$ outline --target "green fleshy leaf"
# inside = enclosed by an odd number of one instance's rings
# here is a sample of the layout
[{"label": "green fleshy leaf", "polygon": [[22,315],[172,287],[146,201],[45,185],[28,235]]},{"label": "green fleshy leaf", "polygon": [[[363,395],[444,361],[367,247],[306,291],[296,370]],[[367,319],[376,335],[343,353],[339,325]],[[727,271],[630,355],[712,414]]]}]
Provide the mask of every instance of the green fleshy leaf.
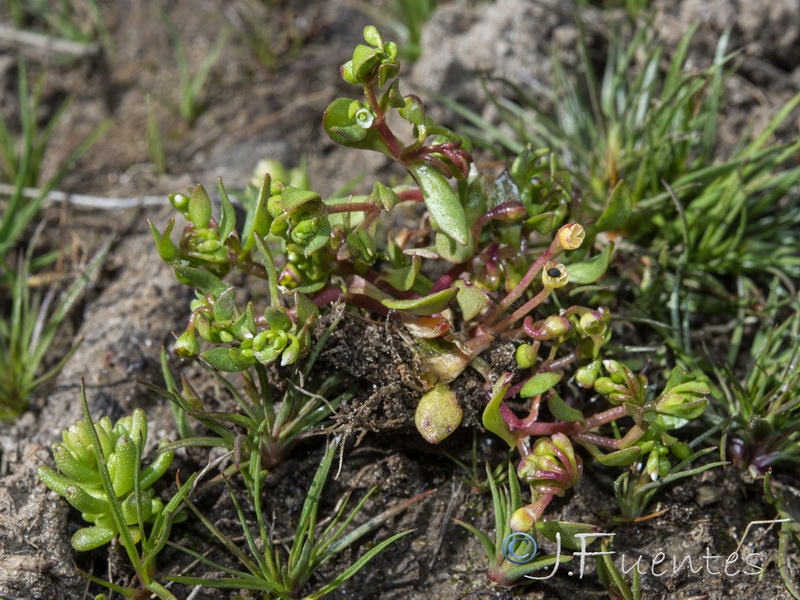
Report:
[{"label": "green fleshy leaf", "polygon": [[456,298],[463,316],[465,320],[469,321],[479,314],[489,304],[489,299],[485,293],[478,287],[459,280],[456,283],[458,293]]},{"label": "green fleshy leaf", "polygon": [[[697,418],[704,413],[707,405],[707,399],[700,399],[682,405],[665,409],[656,408],[660,413],[652,422],[656,423],[666,430],[672,430],[680,428],[684,426],[690,421]],[[646,420],[650,420],[651,413],[646,414]]]},{"label": "green fleshy leaf", "polygon": [[[550,232],[556,223],[556,216],[554,212],[548,211],[532,217],[525,221],[526,226],[540,233],[545,234]],[[570,279],[572,279],[571,273],[572,273],[570,265]]]},{"label": "green fleshy leaf", "polygon": [[242,357],[240,350],[234,348],[222,347],[217,347],[201,353],[201,357],[218,370],[226,372],[239,372],[243,371],[256,362],[255,358],[249,360]]},{"label": "green fleshy leaf", "polygon": [[254,234],[259,234],[262,238],[268,235],[273,219],[268,210],[267,205],[270,194],[270,190],[271,178],[269,174],[265,174],[260,188],[258,197],[255,201],[249,208],[243,231],[242,240],[245,252],[250,249],[255,245],[255,239]]},{"label": "green fleshy leaf", "polygon": [[319,227],[315,235],[304,244],[304,255],[308,257],[328,243],[330,239],[332,229],[327,219],[326,218]]},{"label": "green fleshy leaf", "polygon": [[387,299],[381,300],[382,304],[390,309],[401,310],[420,316],[425,316],[439,313],[448,308],[450,304],[458,293],[458,288],[449,288],[421,298],[409,300],[399,300]]},{"label": "green fleshy leaf", "polygon": [[593,257],[589,260],[569,265],[568,269],[569,273],[570,283],[583,285],[594,283],[604,275],[610,263],[610,259],[614,245],[611,243],[605,247],[602,253]]},{"label": "green fleshy leaf", "polygon": [[88,551],[104,545],[111,541],[116,535],[113,529],[106,527],[94,526],[82,528],[75,532],[71,539],[71,545],[78,551]]},{"label": "green fleshy leaf", "polygon": [[640,447],[634,446],[621,450],[605,454],[601,451],[592,445],[585,445],[590,453],[597,461],[606,466],[629,466],[639,458],[642,452]]},{"label": "green fleshy leaf", "polygon": [[194,286],[201,290],[202,293],[211,295],[217,297],[227,290],[230,286],[211,273],[202,269],[191,267],[175,267],[176,273],[187,280]]},{"label": "green fleshy leaf", "polygon": [[291,329],[292,325],[292,321],[283,308],[273,307],[269,307],[264,311],[265,317],[271,329],[287,331]]},{"label": "green fleshy leaf", "polygon": [[220,240],[223,242],[232,234],[235,229],[236,221],[236,216],[234,208],[225,189],[221,177],[218,181],[218,186],[221,202],[221,213],[219,225]]},{"label": "green fleshy leaf", "polygon": [[412,288],[421,267],[421,259],[417,256],[413,256],[411,266],[396,268],[384,267],[381,275],[379,279],[385,281],[391,285],[396,289],[402,291],[407,291]]},{"label": "green fleshy leaf", "polygon": [[419,186],[432,219],[441,231],[463,246],[468,245],[471,235],[465,212],[458,196],[446,179],[436,168],[423,162],[406,166]]},{"label": "green fleshy leaf", "polygon": [[399,109],[398,108],[398,113],[402,118],[415,125],[419,126],[423,126],[426,122],[424,106],[422,104],[419,99],[413,96],[407,96],[404,100],[404,107]]},{"label": "green fleshy leaf", "polygon": [[319,315],[319,308],[305,295],[301,293],[294,293],[296,312],[296,322],[301,326],[314,319]]},{"label": "green fleshy leaf", "polygon": [[363,32],[363,36],[365,41],[373,46],[378,47],[382,47],[383,43],[382,39],[376,27],[372,25],[369,25],[364,28]]},{"label": "green fleshy leaf", "polygon": [[560,395],[553,391],[548,397],[547,401],[549,410],[554,417],[559,420],[572,422],[581,420],[585,417],[582,412],[568,405],[560,396]]},{"label": "green fleshy leaf", "polygon": [[580,534],[595,534],[601,531],[597,526],[572,522],[542,521],[535,524],[535,530],[551,541],[556,541],[556,533],[560,533],[560,539],[562,546],[574,550],[580,550],[582,547],[582,538],[584,546],[588,546],[595,541],[596,537],[587,537],[581,538],[577,536]]},{"label": "green fleshy leaf", "polygon": [[206,229],[209,227],[212,214],[212,204],[210,199],[202,184],[198,184],[194,189],[189,200],[188,213],[189,220],[194,224],[197,229]]},{"label": "green fleshy leaf", "polygon": [[98,498],[90,494],[81,487],[76,484],[72,484],[67,486],[62,495],[70,504],[81,512],[92,514],[101,514],[110,512],[109,496],[105,496],[102,491],[94,493],[99,495],[103,495],[103,499]]},{"label": "green fleshy leaf", "polygon": [[352,257],[361,259],[365,262],[370,263],[375,260],[377,249],[377,245],[374,238],[364,229],[359,228],[350,232],[346,237],[346,241],[347,247]]},{"label": "green fleshy leaf", "polygon": [[228,287],[223,293],[219,295],[214,303],[213,310],[213,317],[216,325],[225,324],[233,320],[235,315],[235,308],[234,297],[235,291],[233,287]]},{"label": "green fleshy leaf", "polygon": [[375,49],[369,46],[358,44],[354,50],[352,61],[352,69],[359,83],[367,83],[375,69],[379,65],[380,60]]},{"label": "green fleshy leaf", "polygon": [[441,232],[437,232],[435,236],[435,248],[438,255],[442,258],[454,264],[460,264],[470,259],[475,253],[475,245],[472,236],[470,236],[468,245],[462,245],[447,235]]},{"label": "green fleshy leaf", "polygon": [[279,205],[283,212],[292,213],[305,204],[311,202],[318,203],[322,201],[319,194],[308,190],[304,190],[290,186],[285,186],[281,193]]},{"label": "green fleshy leaf", "polygon": [[681,368],[676,366],[672,368],[670,375],[665,385],[663,394],[665,394],[677,386],[690,382],[695,380],[695,376]]},{"label": "green fleshy leaf", "polygon": [[384,112],[393,108],[397,109],[405,107],[405,101],[399,90],[399,80],[395,80],[384,93],[379,102],[380,107]]},{"label": "green fleshy leaf", "polygon": [[323,115],[323,125],[326,132],[333,141],[348,147],[375,150],[391,156],[391,153],[378,133],[373,129],[365,129],[356,123],[355,118],[350,116],[349,110],[353,100],[346,98],[340,98],[333,101],[326,109]]},{"label": "green fleshy leaf", "polygon": [[390,211],[400,202],[400,199],[396,193],[390,188],[379,182],[375,182],[372,193],[370,195],[367,200],[375,203]]},{"label": "green fleshy leaf", "polygon": [[504,420],[500,411],[500,406],[504,396],[511,384],[512,374],[506,373],[499,378],[493,387],[492,396],[483,413],[482,418],[482,422],[485,428],[505,441],[512,448],[516,447],[517,439],[512,433],[506,421]]},{"label": "green fleshy leaf", "polygon": [[493,208],[502,204],[510,202],[520,202],[520,195],[518,187],[508,171],[504,171],[497,178],[493,184],[489,196],[489,207]]},{"label": "green fleshy leaf", "polygon": [[563,377],[563,372],[558,371],[556,372],[548,372],[536,374],[527,381],[520,392],[520,397],[527,398],[539,395],[553,388]]},{"label": "green fleshy leaf", "polygon": [[350,116],[350,107],[352,100],[345,98],[339,98],[331,103],[326,109],[323,115],[323,124],[326,131],[331,138],[336,142],[343,145],[350,146],[363,140],[367,135],[368,131],[356,123],[355,119]]},{"label": "green fleshy leaf", "polygon": [[117,497],[122,497],[133,489],[134,483],[134,470],[138,461],[140,461],[139,451],[135,443],[130,437],[123,435],[118,438],[114,451],[115,463],[114,472],[111,474],[112,478],[112,486]]},{"label": "green fleshy leaf", "polygon": [[157,250],[161,258],[166,262],[170,263],[178,257],[178,250],[172,242],[170,236],[175,224],[174,217],[169,220],[167,225],[163,234],[160,234],[154,224],[148,220]]},{"label": "green fleshy leaf", "polygon": [[238,339],[245,339],[254,335],[255,335],[255,318],[253,305],[251,301],[247,306],[245,310],[235,321],[230,327],[231,333]]}]

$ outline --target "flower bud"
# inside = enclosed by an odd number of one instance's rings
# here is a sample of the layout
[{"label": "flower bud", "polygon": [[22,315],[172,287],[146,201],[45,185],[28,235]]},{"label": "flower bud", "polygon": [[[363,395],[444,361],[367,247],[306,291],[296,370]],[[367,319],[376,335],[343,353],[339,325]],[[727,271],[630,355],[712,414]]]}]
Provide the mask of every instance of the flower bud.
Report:
[{"label": "flower bud", "polygon": [[299,244],[307,242],[312,238],[317,235],[322,225],[322,219],[313,215],[312,217],[301,220],[293,227],[290,235],[292,240]]},{"label": "flower bud", "polygon": [[524,322],[524,327],[527,334],[536,340],[543,341],[560,338],[567,334],[571,328],[569,321],[564,317],[557,315],[549,315],[539,327],[535,327],[531,320],[528,317]]},{"label": "flower bud", "polygon": [[536,362],[538,351],[538,344],[536,348],[530,344],[522,344],[517,347],[515,356],[517,363],[521,368],[526,369],[532,367]]},{"label": "flower bud", "polygon": [[651,452],[648,457],[644,470],[644,474],[646,474],[652,481],[656,481],[658,477],[659,456],[658,456],[657,452]]},{"label": "flower bud", "polygon": [[562,496],[566,490],[576,484],[582,473],[582,464],[579,457],[575,455],[572,445],[568,437],[562,433],[556,433],[550,437],[541,438],[537,440],[532,452],[523,458],[518,467],[518,476],[540,494],[546,494]]},{"label": "flower bud", "polygon": [[189,204],[189,197],[181,193],[170,194],[169,199],[171,203],[180,213],[185,215],[187,213]]},{"label": "flower bud", "polygon": [[670,450],[678,459],[683,460],[687,459],[692,453],[691,447],[685,442],[677,441],[670,445],[669,448]]},{"label": "flower bud", "polygon": [[217,240],[206,240],[197,245],[197,251],[201,253],[211,253],[215,252],[221,248],[222,244]]},{"label": "flower bud", "polygon": [[581,329],[589,335],[600,335],[604,333],[606,329],[606,324],[602,314],[596,311],[588,311],[581,316],[579,323]]},{"label": "flower bud", "polygon": [[267,209],[269,213],[273,218],[277,218],[283,214],[283,210],[281,201],[282,197],[279,193],[270,197],[267,202]]},{"label": "flower bud", "polygon": [[261,364],[268,364],[274,361],[284,350],[289,342],[289,336],[285,331],[272,329],[259,333],[253,340],[253,350],[254,356]]},{"label": "flower bud", "polygon": [[522,507],[514,512],[509,523],[511,530],[518,532],[528,532],[534,527],[536,520],[534,516],[528,508],[529,507]]},{"label": "flower bud", "polygon": [[555,289],[562,287],[568,283],[569,279],[569,274],[564,264],[547,261],[544,267],[542,275],[542,280],[545,287]]},{"label": "flower bud", "polygon": [[601,362],[598,360],[581,367],[576,372],[574,377],[578,384],[585,388],[592,388],[600,373],[601,367]]},{"label": "flower bud", "polygon": [[624,384],[633,378],[633,374],[630,369],[618,361],[609,359],[603,361],[603,365],[610,375],[612,381],[617,384]]},{"label": "flower bud", "polygon": [[298,286],[302,280],[302,277],[295,265],[291,264],[287,264],[279,275],[278,280],[279,285],[289,288],[294,288]]}]

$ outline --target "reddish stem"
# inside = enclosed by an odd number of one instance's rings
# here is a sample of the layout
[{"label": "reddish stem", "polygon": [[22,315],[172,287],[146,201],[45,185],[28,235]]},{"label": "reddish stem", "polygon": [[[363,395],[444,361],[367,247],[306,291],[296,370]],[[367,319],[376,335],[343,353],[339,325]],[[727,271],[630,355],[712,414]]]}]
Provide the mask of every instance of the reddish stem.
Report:
[{"label": "reddish stem", "polygon": [[324,289],[317,294],[311,301],[318,307],[333,303],[339,299],[343,293],[341,289],[337,287],[332,286]]},{"label": "reddish stem", "polygon": [[555,239],[545,251],[537,258],[517,285],[486,317],[485,322],[488,326],[492,324],[519,298],[533,281],[536,276],[546,262],[557,255],[562,247],[558,239]]},{"label": "reddish stem", "polygon": [[457,280],[459,276],[465,269],[464,262],[453,266],[444,274],[438,279],[428,292],[428,294],[432,294],[448,288]]},{"label": "reddish stem", "polygon": [[[548,287],[544,287],[538,294],[509,316],[504,319],[499,323],[491,327],[491,331],[499,332],[509,328],[517,321],[527,315],[534,308],[543,302],[552,293],[552,288]],[[505,299],[497,306],[501,306]]]},{"label": "reddish stem", "polygon": [[386,122],[384,113],[381,109],[378,102],[373,84],[364,85],[365,96],[370,107],[376,115],[375,128],[383,140],[390,152],[393,158],[399,162],[403,163],[402,158],[404,147],[391,130]]},{"label": "reddish stem", "polygon": [[579,353],[577,349],[556,360],[550,361],[544,361],[537,370],[537,373],[559,370],[567,365],[572,363],[579,358]]},{"label": "reddish stem", "polygon": [[332,205],[326,205],[326,212],[329,214],[348,212],[362,211],[371,213],[380,212],[381,208],[375,204],[370,202],[351,202]]}]

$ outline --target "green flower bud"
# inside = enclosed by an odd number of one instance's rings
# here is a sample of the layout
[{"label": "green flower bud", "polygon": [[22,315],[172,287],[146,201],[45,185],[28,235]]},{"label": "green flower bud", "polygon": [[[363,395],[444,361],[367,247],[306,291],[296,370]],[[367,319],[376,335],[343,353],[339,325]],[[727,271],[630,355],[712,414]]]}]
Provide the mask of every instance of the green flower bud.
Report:
[{"label": "green flower bud", "polygon": [[601,395],[607,395],[617,393],[624,392],[625,388],[616,383],[609,377],[599,377],[594,382],[594,390]]},{"label": "green flower bud", "polygon": [[582,464],[580,458],[575,455],[572,445],[568,437],[561,433],[557,433],[548,438],[539,438],[536,442],[532,452],[523,458],[519,465],[517,473],[520,479],[531,485],[537,493],[563,496],[566,490],[575,485],[582,474]]},{"label": "green flower bud", "polygon": [[289,343],[281,355],[281,366],[285,366],[296,362],[300,353],[300,344],[298,339],[294,334],[288,333]]},{"label": "green flower bud", "polygon": [[597,360],[589,364],[581,367],[577,370],[574,377],[578,384],[585,388],[592,388],[601,371],[601,362]]},{"label": "green flower bud", "polygon": [[549,337],[549,339],[560,338],[567,334],[571,328],[569,321],[564,317],[556,315],[552,315],[547,317],[547,318],[542,329]]},{"label": "green flower bud", "polygon": [[189,201],[189,197],[181,193],[177,193],[173,194],[170,194],[169,197],[170,202],[181,214],[185,215],[188,211]]},{"label": "green flower bud", "polygon": [[632,372],[623,364],[615,360],[604,360],[603,365],[610,375],[610,377],[614,383],[620,384],[624,384],[632,378],[633,376]]},{"label": "green flower bud", "polygon": [[524,323],[524,327],[527,334],[536,340],[543,341],[560,338],[567,334],[571,328],[569,321],[564,317],[556,315],[550,315],[542,324],[537,327],[528,316]]},{"label": "green flower bud", "polygon": [[322,225],[322,218],[314,216],[298,222],[292,229],[290,235],[292,240],[298,244],[302,244],[308,241],[317,235]]},{"label": "green flower bud", "polygon": [[516,359],[517,363],[521,368],[526,369],[532,367],[536,362],[538,351],[538,345],[535,349],[532,344],[522,344],[516,348]]},{"label": "green flower bud", "polygon": [[280,195],[285,187],[285,184],[283,180],[279,178],[272,178],[270,181],[270,188],[269,190],[270,196]]},{"label": "green flower bud", "polygon": [[596,311],[590,311],[583,314],[580,319],[579,324],[580,328],[589,335],[600,335],[604,333],[606,329],[606,324],[602,314]]},{"label": "green flower bud", "polygon": [[644,469],[644,473],[649,476],[652,481],[656,481],[659,475],[660,457],[659,453],[656,451],[651,451],[649,455]]},{"label": "green flower bud", "polygon": [[670,451],[680,460],[684,460],[688,458],[692,453],[692,449],[687,443],[678,441],[679,442],[675,442],[669,446]]},{"label": "green flower bud", "polygon": [[274,219],[279,217],[284,213],[281,201],[282,197],[279,193],[270,197],[267,202],[267,211]]},{"label": "green flower bud", "polygon": [[287,346],[289,342],[289,336],[285,331],[271,329],[260,333],[256,335],[253,341],[253,350],[254,356],[261,364],[269,364],[275,361],[281,354]]},{"label": "green flower bud", "polygon": [[529,532],[535,525],[536,521],[535,517],[527,507],[523,507],[516,510],[511,517],[509,524],[512,530],[518,532]]},{"label": "green flower bud", "polygon": [[287,264],[278,276],[278,284],[287,288],[291,289],[299,286],[302,280],[302,276],[295,265]]},{"label": "green flower bud", "polygon": [[199,244],[196,249],[198,253],[213,253],[217,251],[222,248],[222,244],[217,240],[206,240]]}]

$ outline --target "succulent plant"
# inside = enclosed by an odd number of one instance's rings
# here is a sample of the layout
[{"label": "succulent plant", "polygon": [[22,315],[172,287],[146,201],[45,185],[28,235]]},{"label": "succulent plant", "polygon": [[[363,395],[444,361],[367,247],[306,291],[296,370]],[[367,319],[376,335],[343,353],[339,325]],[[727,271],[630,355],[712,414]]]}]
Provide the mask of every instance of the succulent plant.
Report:
[{"label": "succulent plant", "polygon": [[[93,435],[85,421],[79,421],[62,432],[62,442],[53,444],[51,448],[59,472],[45,465],[38,466],[37,474],[46,486],[63,497],[82,513],[83,520],[94,524],[80,529],[72,537],[71,544],[77,550],[89,550],[106,544],[120,533],[112,515],[111,502],[117,502],[132,538],[136,541],[141,538],[141,522],[152,522],[163,508],[161,500],[155,495],[152,486],[165,472],[173,459],[173,452],[160,453],[149,466],[141,468],[142,453],[147,437],[147,419],[143,410],[137,408],[131,415],[121,418],[113,426],[109,418],[105,417],[93,424],[100,447],[95,444]],[[104,489],[100,463],[105,463],[116,498],[109,498]]]}]

